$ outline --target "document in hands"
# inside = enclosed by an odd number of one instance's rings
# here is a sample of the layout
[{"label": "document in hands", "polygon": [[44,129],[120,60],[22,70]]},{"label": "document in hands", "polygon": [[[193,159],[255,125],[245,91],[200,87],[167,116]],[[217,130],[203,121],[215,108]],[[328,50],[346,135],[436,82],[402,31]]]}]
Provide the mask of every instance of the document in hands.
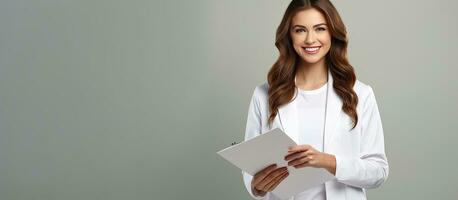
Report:
[{"label": "document in hands", "polygon": [[240,143],[226,148],[218,152],[218,154],[245,172],[253,176],[259,171],[272,164],[277,164],[277,167],[287,166],[290,175],[280,183],[272,192],[274,194],[282,199],[286,199],[310,188],[324,183],[335,178],[333,175],[323,168],[306,167],[297,169],[291,166],[288,166],[284,158],[288,153],[288,148],[297,145],[293,140],[280,129],[277,128]]}]

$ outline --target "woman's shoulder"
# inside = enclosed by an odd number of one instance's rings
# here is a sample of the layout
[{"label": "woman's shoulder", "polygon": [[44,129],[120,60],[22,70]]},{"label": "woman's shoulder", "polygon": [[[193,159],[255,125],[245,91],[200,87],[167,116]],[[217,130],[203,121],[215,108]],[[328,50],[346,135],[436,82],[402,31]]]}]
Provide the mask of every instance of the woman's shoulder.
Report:
[{"label": "woman's shoulder", "polygon": [[373,89],[370,85],[365,83],[358,80],[357,80],[354,86],[354,90],[357,94],[358,98],[358,107],[361,109],[365,110],[368,108],[377,106],[376,97]]},{"label": "woman's shoulder", "polygon": [[256,86],[254,90],[253,95],[257,99],[261,101],[266,101],[268,97],[268,92],[269,86],[267,82],[264,82]]},{"label": "woman's shoulder", "polygon": [[359,97],[364,97],[368,95],[373,92],[373,91],[372,87],[368,84],[357,79],[354,85],[353,90],[356,92]]},{"label": "woman's shoulder", "polygon": [[354,87],[354,91],[356,92],[358,97],[362,102],[366,102],[367,100],[371,98],[375,98],[374,90],[373,90],[372,86],[359,80],[356,80]]}]

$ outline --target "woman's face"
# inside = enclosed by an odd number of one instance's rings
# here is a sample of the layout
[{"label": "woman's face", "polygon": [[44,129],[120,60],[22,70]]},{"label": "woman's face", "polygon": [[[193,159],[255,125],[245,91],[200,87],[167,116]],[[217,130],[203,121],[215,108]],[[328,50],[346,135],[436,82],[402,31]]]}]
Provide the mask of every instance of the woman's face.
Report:
[{"label": "woman's face", "polygon": [[310,8],[296,13],[292,20],[290,28],[290,35],[292,39],[293,46],[295,50],[305,63],[310,64],[317,63],[324,60],[325,56],[329,50],[331,45],[331,35],[326,24],[326,20],[324,15],[321,12],[314,8]]}]

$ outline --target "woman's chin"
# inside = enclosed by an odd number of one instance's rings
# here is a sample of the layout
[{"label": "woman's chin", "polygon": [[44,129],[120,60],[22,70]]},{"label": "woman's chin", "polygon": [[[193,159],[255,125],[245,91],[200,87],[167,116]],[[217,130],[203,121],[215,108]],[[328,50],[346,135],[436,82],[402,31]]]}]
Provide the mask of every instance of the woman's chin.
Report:
[{"label": "woman's chin", "polygon": [[305,57],[302,57],[303,62],[309,64],[314,64],[319,62],[324,58],[322,57],[315,57],[311,58],[307,56],[308,57],[303,58]]}]

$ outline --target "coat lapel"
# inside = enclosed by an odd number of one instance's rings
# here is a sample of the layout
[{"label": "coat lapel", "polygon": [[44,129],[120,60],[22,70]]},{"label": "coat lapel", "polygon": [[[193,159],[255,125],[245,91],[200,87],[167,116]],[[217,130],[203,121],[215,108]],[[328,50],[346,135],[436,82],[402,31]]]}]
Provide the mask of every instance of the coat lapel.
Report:
[{"label": "coat lapel", "polygon": [[[329,70],[328,71],[328,99],[326,112],[324,140],[324,148],[323,152],[330,153],[330,143],[336,126],[339,122],[342,110],[342,102],[340,98],[336,93],[333,87],[333,79],[331,74]],[[299,141],[299,135],[302,134],[298,132],[298,121],[297,116],[296,102],[297,88],[293,97],[293,101],[279,108],[279,116],[280,122],[284,132],[288,135],[295,141]]]},{"label": "coat lapel", "polygon": [[333,78],[330,72],[330,70],[328,70],[328,79],[329,83],[328,98],[326,113],[325,125],[324,148],[323,152],[331,153],[331,145],[332,137],[335,133],[335,129],[340,120],[342,109],[342,105],[343,105],[342,101],[335,91],[333,85]]}]

